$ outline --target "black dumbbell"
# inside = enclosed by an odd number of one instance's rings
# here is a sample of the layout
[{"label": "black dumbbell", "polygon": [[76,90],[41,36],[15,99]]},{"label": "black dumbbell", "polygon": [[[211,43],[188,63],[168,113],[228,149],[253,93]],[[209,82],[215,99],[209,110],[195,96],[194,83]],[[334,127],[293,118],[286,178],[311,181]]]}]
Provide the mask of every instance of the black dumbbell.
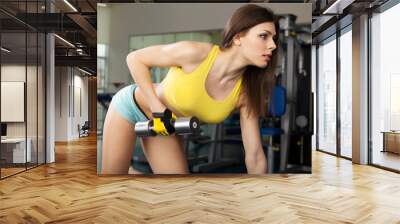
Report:
[{"label": "black dumbbell", "polygon": [[[175,129],[174,133],[179,135],[192,134],[196,134],[199,132],[200,128],[200,123],[198,118],[194,117],[186,118],[187,117],[183,118],[172,119],[171,124],[174,128]],[[155,136],[158,134],[153,130],[153,120],[148,120],[150,121],[141,122],[137,122],[135,125],[135,132],[138,137],[142,137]]]}]

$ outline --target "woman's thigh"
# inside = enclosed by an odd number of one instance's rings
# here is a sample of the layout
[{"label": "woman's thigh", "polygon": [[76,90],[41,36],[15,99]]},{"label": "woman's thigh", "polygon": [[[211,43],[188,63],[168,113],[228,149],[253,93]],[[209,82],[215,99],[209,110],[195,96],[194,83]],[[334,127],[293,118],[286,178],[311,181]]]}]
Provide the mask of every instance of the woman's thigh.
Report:
[{"label": "woman's thigh", "polygon": [[187,161],[183,148],[183,143],[181,137],[177,136],[157,136],[155,137],[148,137],[142,139],[142,144],[143,150],[148,161],[151,167],[154,174],[187,174],[189,173]]},{"label": "woman's thigh", "polygon": [[119,114],[111,105],[107,113],[104,124],[103,133],[102,156],[102,174],[127,174],[130,164],[135,144],[136,137],[133,124]]}]

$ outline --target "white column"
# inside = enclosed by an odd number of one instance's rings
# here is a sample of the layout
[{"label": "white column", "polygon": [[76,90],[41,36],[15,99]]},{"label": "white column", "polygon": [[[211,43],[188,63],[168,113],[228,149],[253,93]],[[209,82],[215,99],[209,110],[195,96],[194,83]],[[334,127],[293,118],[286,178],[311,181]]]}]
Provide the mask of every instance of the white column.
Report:
[{"label": "white column", "polygon": [[[50,33],[46,35],[46,80],[46,163],[50,163],[55,162],[55,146],[54,142],[55,130],[55,45],[54,34]],[[46,1],[47,12],[54,12],[54,5],[50,1]]]},{"label": "white column", "polygon": [[51,163],[55,161],[55,148],[54,144],[55,128],[55,55],[54,50],[55,52],[54,35],[52,34],[46,34],[46,50],[47,48],[46,57],[47,64],[46,81],[47,89],[46,96],[46,144],[46,163]]},{"label": "white column", "polygon": [[368,59],[368,41],[367,37],[368,33],[368,15],[361,15],[360,17],[353,19],[352,30],[352,48],[353,52],[352,59],[353,64],[352,69],[353,74],[352,85],[352,93],[353,97],[352,106],[352,159],[354,163],[361,164],[368,164]]}]

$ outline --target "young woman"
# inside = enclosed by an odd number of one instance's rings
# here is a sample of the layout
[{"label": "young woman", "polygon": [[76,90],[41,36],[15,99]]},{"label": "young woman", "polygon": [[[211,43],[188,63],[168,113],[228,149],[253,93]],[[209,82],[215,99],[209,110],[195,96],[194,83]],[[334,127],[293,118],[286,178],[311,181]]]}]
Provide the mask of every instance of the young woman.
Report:
[{"label": "young woman", "polygon": [[[248,173],[253,174],[261,174],[266,172],[266,159],[263,151],[258,124],[259,117],[265,115],[267,92],[267,80],[271,80],[276,64],[277,56],[278,20],[270,9],[251,4],[238,8],[228,21],[224,29],[221,46],[201,42],[183,41],[171,44],[151,46],[130,53],[127,57],[127,64],[135,83],[122,89],[114,96],[106,116],[104,125],[102,153],[102,174],[127,174],[129,168],[136,139],[134,128],[136,122],[153,119],[153,115],[162,113],[171,112],[178,117],[195,116],[205,123],[221,123],[233,110],[240,110],[240,123],[245,153],[245,162]],[[142,144],[145,155],[154,174],[188,174],[188,166],[180,136],[169,135],[167,124],[157,119],[159,124],[158,133],[169,136],[161,136],[142,138]],[[161,67],[170,67],[168,74],[160,84],[153,84],[151,80],[150,68],[154,66]]]}]

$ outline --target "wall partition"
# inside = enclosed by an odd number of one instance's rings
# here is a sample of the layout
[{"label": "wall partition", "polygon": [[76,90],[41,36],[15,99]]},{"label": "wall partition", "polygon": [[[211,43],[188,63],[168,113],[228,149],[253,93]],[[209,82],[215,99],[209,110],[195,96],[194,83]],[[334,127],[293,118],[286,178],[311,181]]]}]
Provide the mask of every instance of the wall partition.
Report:
[{"label": "wall partition", "polygon": [[[1,179],[37,166],[41,164],[45,163],[45,68],[45,34],[28,25],[23,23],[7,11],[0,10],[0,19],[3,21],[7,20],[7,23],[1,23],[0,32],[0,37],[1,55],[0,59],[1,73],[0,72],[1,92],[0,106],[1,116],[0,173]],[[24,12],[35,13],[39,12],[40,1],[29,2],[25,1],[20,1],[19,6]]]}]

